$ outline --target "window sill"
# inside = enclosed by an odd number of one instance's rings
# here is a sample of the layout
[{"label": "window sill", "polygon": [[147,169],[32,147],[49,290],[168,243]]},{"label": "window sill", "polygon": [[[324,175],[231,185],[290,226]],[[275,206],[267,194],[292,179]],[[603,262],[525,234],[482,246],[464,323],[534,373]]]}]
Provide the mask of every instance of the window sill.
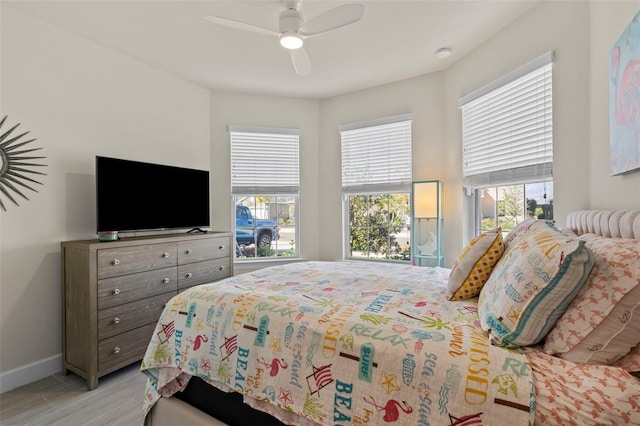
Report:
[{"label": "window sill", "polygon": [[402,260],[386,259],[366,258],[346,257],[342,260],[356,262],[365,262],[386,263],[403,264],[410,265],[412,262],[409,260]]},{"label": "window sill", "polygon": [[285,264],[302,262],[307,261],[307,259],[298,257],[286,257],[282,258],[273,258],[263,259],[234,261],[234,275],[237,275],[241,273],[250,272],[268,267]]}]

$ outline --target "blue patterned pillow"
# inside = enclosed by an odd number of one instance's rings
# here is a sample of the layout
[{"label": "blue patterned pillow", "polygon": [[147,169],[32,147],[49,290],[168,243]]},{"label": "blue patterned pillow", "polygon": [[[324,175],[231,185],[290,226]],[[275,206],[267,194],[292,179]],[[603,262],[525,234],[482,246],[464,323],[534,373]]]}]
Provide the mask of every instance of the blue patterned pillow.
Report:
[{"label": "blue patterned pillow", "polygon": [[536,221],[505,250],[480,294],[478,304],[481,327],[488,333],[493,344],[500,346],[514,347],[532,345],[542,340],[565,311],[584,283],[594,263],[594,257],[583,241],[562,233],[548,221]]}]

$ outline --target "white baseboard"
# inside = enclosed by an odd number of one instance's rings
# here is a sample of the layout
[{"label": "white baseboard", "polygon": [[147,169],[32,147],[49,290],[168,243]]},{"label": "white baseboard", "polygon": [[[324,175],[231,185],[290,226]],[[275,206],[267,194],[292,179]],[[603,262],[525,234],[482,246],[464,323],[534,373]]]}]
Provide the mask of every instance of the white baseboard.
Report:
[{"label": "white baseboard", "polygon": [[61,372],[62,368],[62,355],[58,354],[5,372],[0,373],[0,394],[33,382],[54,374]]}]

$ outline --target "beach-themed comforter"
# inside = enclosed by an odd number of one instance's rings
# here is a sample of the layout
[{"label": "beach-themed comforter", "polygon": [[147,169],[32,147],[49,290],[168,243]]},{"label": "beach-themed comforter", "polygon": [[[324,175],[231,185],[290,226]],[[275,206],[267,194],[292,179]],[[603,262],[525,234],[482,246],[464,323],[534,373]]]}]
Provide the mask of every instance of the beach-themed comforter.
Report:
[{"label": "beach-themed comforter", "polygon": [[192,288],[174,297],[167,305],[155,329],[142,364],[142,370],[148,377],[145,406],[147,412],[160,396],[169,396],[184,387],[191,376],[198,376],[217,387],[242,393],[248,404],[275,415],[286,423],[305,424],[362,425],[387,423],[431,425],[525,425],[532,424],[535,404],[532,375],[523,352],[492,346],[480,328],[476,300],[450,302],[445,299],[449,269],[367,262],[306,262],[273,267]]}]

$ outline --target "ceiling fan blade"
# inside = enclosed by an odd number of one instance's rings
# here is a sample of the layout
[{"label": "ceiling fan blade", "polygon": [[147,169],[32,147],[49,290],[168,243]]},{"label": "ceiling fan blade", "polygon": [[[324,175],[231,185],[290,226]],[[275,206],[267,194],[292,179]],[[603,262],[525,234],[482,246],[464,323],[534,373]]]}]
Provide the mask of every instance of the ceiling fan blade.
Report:
[{"label": "ceiling fan blade", "polygon": [[227,18],[216,16],[206,16],[205,19],[210,22],[227,27],[237,29],[255,32],[269,35],[280,36],[279,32],[266,28],[234,20]]},{"label": "ceiling fan blade", "polygon": [[311,64],[310,59],[306,51],[302,47],[294,50],[290,50],[291,59],[295,70],[298,75],[304,76],[309,74],[311,70]]},{"label": "ceiling fan blade", "polygon": [[361,4],[347,4],[345,5],[339,6],[319,15],[304,23],[298,33],[305,37],[308,37],[322,33],[348,25],[361,19],[364,14],[364,6]]}]

